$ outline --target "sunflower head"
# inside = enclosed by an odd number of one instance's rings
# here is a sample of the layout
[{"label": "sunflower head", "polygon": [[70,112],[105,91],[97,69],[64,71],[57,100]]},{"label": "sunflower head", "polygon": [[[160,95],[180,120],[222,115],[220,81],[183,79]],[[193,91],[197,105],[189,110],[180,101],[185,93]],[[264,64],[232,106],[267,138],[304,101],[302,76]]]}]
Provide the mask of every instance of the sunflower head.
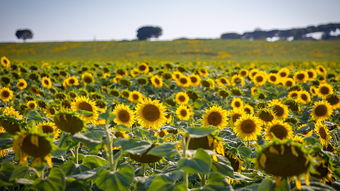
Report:
[{"label": "sunflower head", "polygon": [[332,95],[328,95],[326,98],[326,101],[331,105],[333,109],[336,109],[340,107],[340,96],[335,94],[330,94]]},{"label": "sunflower head", "polygon": [[214,126],[220,129],[222,129],[226,127],[227,123],[227,111],[223,109],[219,106],[213,106],[205,110],[205,114],[202,117],[204,127],[205,126]]},{"label": "sunflower head", "polygon": [[267,125],[266,132],[266,138],[269,140],[273,140],[274,138],[275,137],[281,140],[283,140],[291,138],[293,134],[292,128],[289,124],[278,120],[275,120],[273,121]]},{"label": "sunflower head", "polygon": [[283,84],[286,88],[290,88],[294,86],[295,86],[295,81],[291,78],[287,78],[283,80]]},{"label": "sunflower head", "polygon": [[141,63],[137,68],[139,73],[146,74],[149,72],[149,66],[145,63]]},{"label": "sunflower head", "polygon": [[72,111],[74,111],[85,112],[80,114],[80,118],[85,121],[87,122],[91,122],[95,121],[98,117],[98,110],[95,102],[86,97],[80,96],[81,97],[77,97],[74,99],[76,100],[71,103],[71,107]]},{"label": "sunflower head", "polygon": [[180,105],[176,110],[176,114],[178,119],[183,120],[189,120],[192,115],[193,115],[192,108],[190,106],[184,105]]},{"label": "sunflower head", "polygon": [[74,134],[81,131],[83,129],[84,125],[83,121],[75,115],[71,113],[65,112],[60,112],[54,115],[54,122],[55,124],[60,130]]},{"label": "sunflower head", "polygon": [[314,107],[313,107],[311,115],[313,120],[318,121],[323,121],[327,119],[332,115],[333,111],[333,109],[329,103],[325,101],[319,101],[314,103]]},{"label": "sunflower head", "polygon": [[257,86],[261,86],[265,84],[267,80],[267,78],[268,78],[266,73],[264,72],[257,72],[257,74],[252,78],[254,79],[252,79],[255,85]]},{"label": "sunflower head", "polygon": [[296,72],[294,75],[294,78],[295,82],[299,83],[303,83],[307,81],[308,77],[307,73],[304,71],[298,71],[300,72]]},{"label": "sunflower head", "polygon": [[142,127],[147,128],[159,129],[167,120],[166,116],[165,111],[166,110],[162,103],[161,103],[157,100],[152,100],[148,98],[146,98],[141,102],[137,105],[136,112],[136,118],[138,122]]},{"label": "sunflower head", "polygon": [[127,127],[131,127],[133,124],[135,120],[134,113],[129,107],[123,104],[118,104],[113,111],[113,113],[115,116],[114,122],[118,124],[123,125]]},{"label": "sunflower head", "polygon": [[199,75],[193,74],[189,76],[190,82],[192,86],[196,86],[200,85],[201,79]]},{"label": "sunflower head", "polygon": [[137,154],[130,154],[129,157],[135,161],[142,163],[153,163],[157,162],[162,159],[161,157],[149,154],[148,153],[148,152],[157,145],[153,144],[145,151],[145,152],[139,155]]},{"label": "sunflower head", "polygon": [[49,122],[46,121],[42,122],[41,122],[36,125],[37,129],[39,129],[41,133],[47,134],[48,135],[52,135],[54,139],[58,138],[59,134],[59,131],[55,124],[53,122]]},{"label": "sunflower head", "polygon": [[235,109],[239,109],[243,108],[244,104],[244,102],[239,98],[237,97],[233,99],[231,103],[232,108]]},{"label": "sunflower head", "polygon": [[0,88],[0,99],[4,102],[8,102],[13,99],[13,91],[8,88],[4,87],[2,88]]},{"label": "sunflower head", "polygon": [[321,83],[323,84],[320,84],[318,89],[317,90],[317,95],[322,98],[326,98],[328,95],[333,94],[333,87],[330,85],[326,83]]},{"label": "sunflower head", "polygon": [[176,82],[179,87],[185,87],[183,88],[188,87],[192,84],[190,84],[190,80],[189,77],[183,75],[177,80],[176,81]]},{"label": "sunflower head", "polygon": [[274,99],[270,102],[269,107],[271,107],[273,111],[276,118],[279,119],[284,119],[288,117],[288,113],[289,111],[287,106],[282,103],[280,103],[282,102],[276,99]]},{"label": "sunflower head", "polygon": [[3,56],[2,58],[1,56],[1,65],[7,68],[11,67],[10,66],[10,61],[7,57]]},{"label": "sunflower head", "polygon": [[327,146],[329,144],[329,140],[332,138],[327,127],[327,126],[320,122],[316,122],[314,130],[315,132],[319,137],[319,139],[321,143],[323,146]]},{"label": "sunflower head", "polygon": [[281,68],[278,72],[278,76],[281,78],[285,78],[288,77],[290,72],[288,68]]},{"label": "sunflower head", "polygon": [[260,120],[256,117],[246,114],[244,114],[237,120],[233,129],[237,136],[238,137],[243,140],[246,141],[258,140],[257,139],[257,134],[258,136],[261,132],[261,125]]},{"label": "sunflower head", "polygon": [[263,124],[266,124],[271,122],[275,119],[275,115],[273,111],[273,110],[268,109],[264,108],[262,109],[260,109],[257,113],[257,117],[261,120]]},{"label": "sunflower head", "polygon": [[279,78],[276,73],[270,73],[268,76],[268,81],[272,84],[278,84],[280,82],[279,79]]},{"label": "sunflower head", "polygon": [[177,92],[175,96],[176,102],[176,103],[180,105],[184,105],[188,104],[189,100],[189,97],[187,93],[185,92],[178,92],[178,94]]},{"label": "sunflower head", "polygon": [[92,73],[86,72],[82,74],[82,82],[86,85],[94,83],[94,77]]},{"label": "sunflower head", "polygon": [[245,81],[243,76],[239,75],[233,75],[231,79],[231,85],[234,86],[243,86],[245,85]]},{"label": "sunflower head", "polygon": [[51,88],[52,86],[52,84],[51,79],[45,76],[45,77],[42,78],[41,81],[42,86],[46,88]]},{"label": "sunflower head", "polygon": [[18,133],[22,130],[25,129],[26,124],[24,122],[13,117],[11,116],[3,115],[1,116],[0,117],[0,127],[4,128],[8,133],[14,135]]}]

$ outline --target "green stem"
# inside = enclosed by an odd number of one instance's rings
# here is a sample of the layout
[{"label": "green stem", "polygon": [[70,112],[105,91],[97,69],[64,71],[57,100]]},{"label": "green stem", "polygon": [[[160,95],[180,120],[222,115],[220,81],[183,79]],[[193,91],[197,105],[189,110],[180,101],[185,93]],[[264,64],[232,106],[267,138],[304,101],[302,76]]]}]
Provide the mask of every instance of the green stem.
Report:
[{"label": "green stem", "polygon": [[75,148],[75,159],[77,165],[79,162],[79,155],[80,141]]},{"label": "green stem", "polygon": [[189,189],[189,179],[188,181],[189,177],[187,173],[185,173],[185,184],[188,191]]},{"label": "green stem", "polygon": [[182,139],[183,143],[183,157],[186,158],[186,151],[188,150],[190,139],[191,139],[190,136],[188,138],[186,142],[184,135],[183,137],[183,141]]},{"label": "green stem", "polygon": [[[111,171],[115,171],[117,164],[116,165],[114,160],[113,157],[112,144],[112,140],[110,130],[108,125],[103,126],[105,127],[106,137],[108,159]],[[119,161],[116,162],[117,163]]]}]

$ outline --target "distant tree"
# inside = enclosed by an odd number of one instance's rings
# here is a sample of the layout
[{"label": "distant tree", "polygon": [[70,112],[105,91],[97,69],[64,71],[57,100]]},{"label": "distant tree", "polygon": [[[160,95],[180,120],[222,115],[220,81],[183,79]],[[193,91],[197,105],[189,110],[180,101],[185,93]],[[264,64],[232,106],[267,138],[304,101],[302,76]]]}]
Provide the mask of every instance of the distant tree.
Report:
[{"label": "distant tree", "polygon": [[138,40],[147,40],[151,38],[157,38],[162,35],[162,29],[160,27],[148,26],[142,26],[144,27],[140,27],[137,31],[137,36]]},{"label": "distant tree", "polygon": [[241,39],[242,37],[242,35],[237,33],[226,33],[222,34],[220,38],[223,39]]},{"label": "distant tree", "polygon": [[31,30],[29,29],[21,29],[17,30],[15,34],[18,39],[22,39],[24,42],[28,39],[32,39],[33,38],[33,34]]}]

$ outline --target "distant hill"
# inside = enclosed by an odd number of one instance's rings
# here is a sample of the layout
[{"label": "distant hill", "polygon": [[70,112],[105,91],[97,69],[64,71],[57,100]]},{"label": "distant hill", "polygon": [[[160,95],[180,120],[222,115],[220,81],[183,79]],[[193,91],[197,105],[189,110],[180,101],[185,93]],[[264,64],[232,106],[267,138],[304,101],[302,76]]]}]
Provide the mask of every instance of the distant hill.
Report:
[{"label": "distant hill", "polygon": [[234,33],[225,33],[221,35],[220,39],[238,39],[259,40],[276,41],[281,40],[285,40],[289,41],[296,40],[340,40],[340,23],[332,23],[328,24],[314,26],[310,26],[303,28],[296,28],[285,30],[268,30],[266,31],[258,29],[252,32],[246,32],[242,34]]}]

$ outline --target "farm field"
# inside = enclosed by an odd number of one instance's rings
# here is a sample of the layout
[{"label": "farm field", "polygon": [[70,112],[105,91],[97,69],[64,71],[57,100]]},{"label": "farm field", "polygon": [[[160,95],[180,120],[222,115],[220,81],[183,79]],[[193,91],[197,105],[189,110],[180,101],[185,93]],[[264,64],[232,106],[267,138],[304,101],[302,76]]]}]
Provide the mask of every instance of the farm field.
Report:
[{"label": "farm field", "polygon": [[178,191],[191,190],[340,190],[340,159],[339,150],[340,94],[340,45],[339,41],[311,41],[275,42],[232,40],[179,40],[170,42],[68,42],[34,43],[0,43],[0,190],[152,190]]}]

